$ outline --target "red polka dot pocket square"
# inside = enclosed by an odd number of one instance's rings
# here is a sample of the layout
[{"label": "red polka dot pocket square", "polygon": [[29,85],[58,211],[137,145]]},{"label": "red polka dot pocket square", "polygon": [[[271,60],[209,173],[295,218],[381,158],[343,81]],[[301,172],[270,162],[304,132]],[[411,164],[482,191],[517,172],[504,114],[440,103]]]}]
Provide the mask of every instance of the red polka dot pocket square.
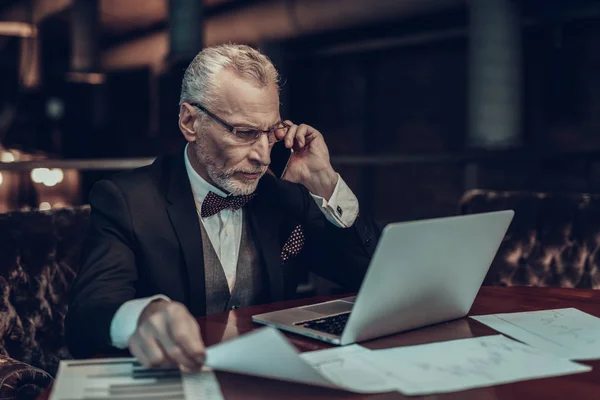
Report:
[{"label": "red polka dot pocket square", "polygon": [[281,258],[284,263],[293,258],[297,257],[302,250],[305,240],[304,233],[301,225],[297,225],[294,229],[285,243],[282,248],[281,254]]}]

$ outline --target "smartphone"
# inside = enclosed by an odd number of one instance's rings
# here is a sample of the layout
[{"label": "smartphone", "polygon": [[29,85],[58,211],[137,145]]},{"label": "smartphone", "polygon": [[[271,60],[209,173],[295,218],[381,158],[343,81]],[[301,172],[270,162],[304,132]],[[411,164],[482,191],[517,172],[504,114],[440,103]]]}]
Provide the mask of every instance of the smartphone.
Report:
[{"label": "smartphone", "polygon": [[271,163],[269,167],[276,177],[281,179],[286,169],[290,159],[294,151],[285,147],[284,141],[279,142],[275,143],[271,151]]}]

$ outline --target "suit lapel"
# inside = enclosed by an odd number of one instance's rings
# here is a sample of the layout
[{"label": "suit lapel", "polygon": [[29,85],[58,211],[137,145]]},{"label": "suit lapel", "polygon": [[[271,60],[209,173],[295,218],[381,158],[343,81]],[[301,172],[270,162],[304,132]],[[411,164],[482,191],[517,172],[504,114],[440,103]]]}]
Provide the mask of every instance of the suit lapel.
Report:
[{"label": "suit lapel", "polygon": [[170,166],[170,175],[167,187],[167,211],[176,234],[183,254],[188,278],[187,286],[189,302],[188,307],[193,316],[201,316],[206,314],[206,305],[204,263],[200,225],[195,202],[185,167],[184,155],[181,151],[178,157],[174,157]]},{"label": "suit lapel", "polygon": [[253,237],[256,243],[268,274],[270,290],[272,301],[278,301],[284,299],[284,291],[283,276],[281,266],[281,250],[279,240],[279,228],[281,217],[281,213],[275,211],[272,202],[276,193],[271,193],[272,185],[269,181],[270,177],[266,176],[262,178],[257,191],[257,196],[248,204],[247,209],[250,215],[250,220]]}]

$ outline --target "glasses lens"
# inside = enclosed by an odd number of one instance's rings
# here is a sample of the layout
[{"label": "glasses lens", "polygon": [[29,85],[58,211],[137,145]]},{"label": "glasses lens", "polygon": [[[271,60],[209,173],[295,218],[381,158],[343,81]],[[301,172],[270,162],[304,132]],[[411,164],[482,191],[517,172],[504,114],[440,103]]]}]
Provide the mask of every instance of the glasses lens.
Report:
[{"label": "glasses lens", "polygon": [[259,130],[237,129],[236,128],[235,135],[240,142],[248,143],[252,143],[256,141],[260,136],[264,132],[267,136],[270,144],[280,141],[288,133],[289,127],[283,124],[281,124],[269,132]]},{"label": "glasses lens", "polygon": [[255,141],[260,134],[261,131],[255,130],[238,130],[240,129],[236,130],[236,136],[240,141],[249,143]]}]

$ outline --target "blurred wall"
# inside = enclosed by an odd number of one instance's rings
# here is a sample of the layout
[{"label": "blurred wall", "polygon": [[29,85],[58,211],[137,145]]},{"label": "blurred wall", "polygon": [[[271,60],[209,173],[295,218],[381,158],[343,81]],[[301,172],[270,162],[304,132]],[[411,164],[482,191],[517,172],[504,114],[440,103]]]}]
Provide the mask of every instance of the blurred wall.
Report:
[{"label": "blurred wall", "polygon": [[[468,88],[468,11],[463,8],[400,21],[301,37],[282,41],[256,44],[272,57],[283,76],[282,116],[314,126],[324,133],[334,159],[347,156],[427,156],[429,161],[380,166],[335,165],[354,189],[363,204],[382,221],[411,219],[453,214],[462,192],[472,186],[499,189],[584,192],[600,190],[600,168],[595,161],[581,156],[541,162],[534,155],[543,153],[600,152],[600,27],[598,14],[569,19],[531,17],[532,11],[526,16],[523,29],[522,147],[518,151],[526,156],[485,161],[467,165],[455,156],[466,153]],[[3,139],[9,146],[34,148],[67,158],[153,156],[176,151],[184,144],[176,124],[182,67],[159,71],[146,68],[107,72],[105,84],[93,86],[64,81],[69,57],[67,16],[57,15],[42,25],[43,87],[37,92],[24,93],[15,85],[18,69],[5,58],[0,58],[0,104],[18,105],[20,112]],[[65,109],[64,116],[57,121],[49,118],[45,110],[49,98],[59,98]],[[85,173],[82,177],[82,191],[84,200],[94,181],[109,173]],[[18,42],[12,40],[4,43],[3,51],[18,52]],[[538,14],[545,9],[538,4],[533,8]]]}]

